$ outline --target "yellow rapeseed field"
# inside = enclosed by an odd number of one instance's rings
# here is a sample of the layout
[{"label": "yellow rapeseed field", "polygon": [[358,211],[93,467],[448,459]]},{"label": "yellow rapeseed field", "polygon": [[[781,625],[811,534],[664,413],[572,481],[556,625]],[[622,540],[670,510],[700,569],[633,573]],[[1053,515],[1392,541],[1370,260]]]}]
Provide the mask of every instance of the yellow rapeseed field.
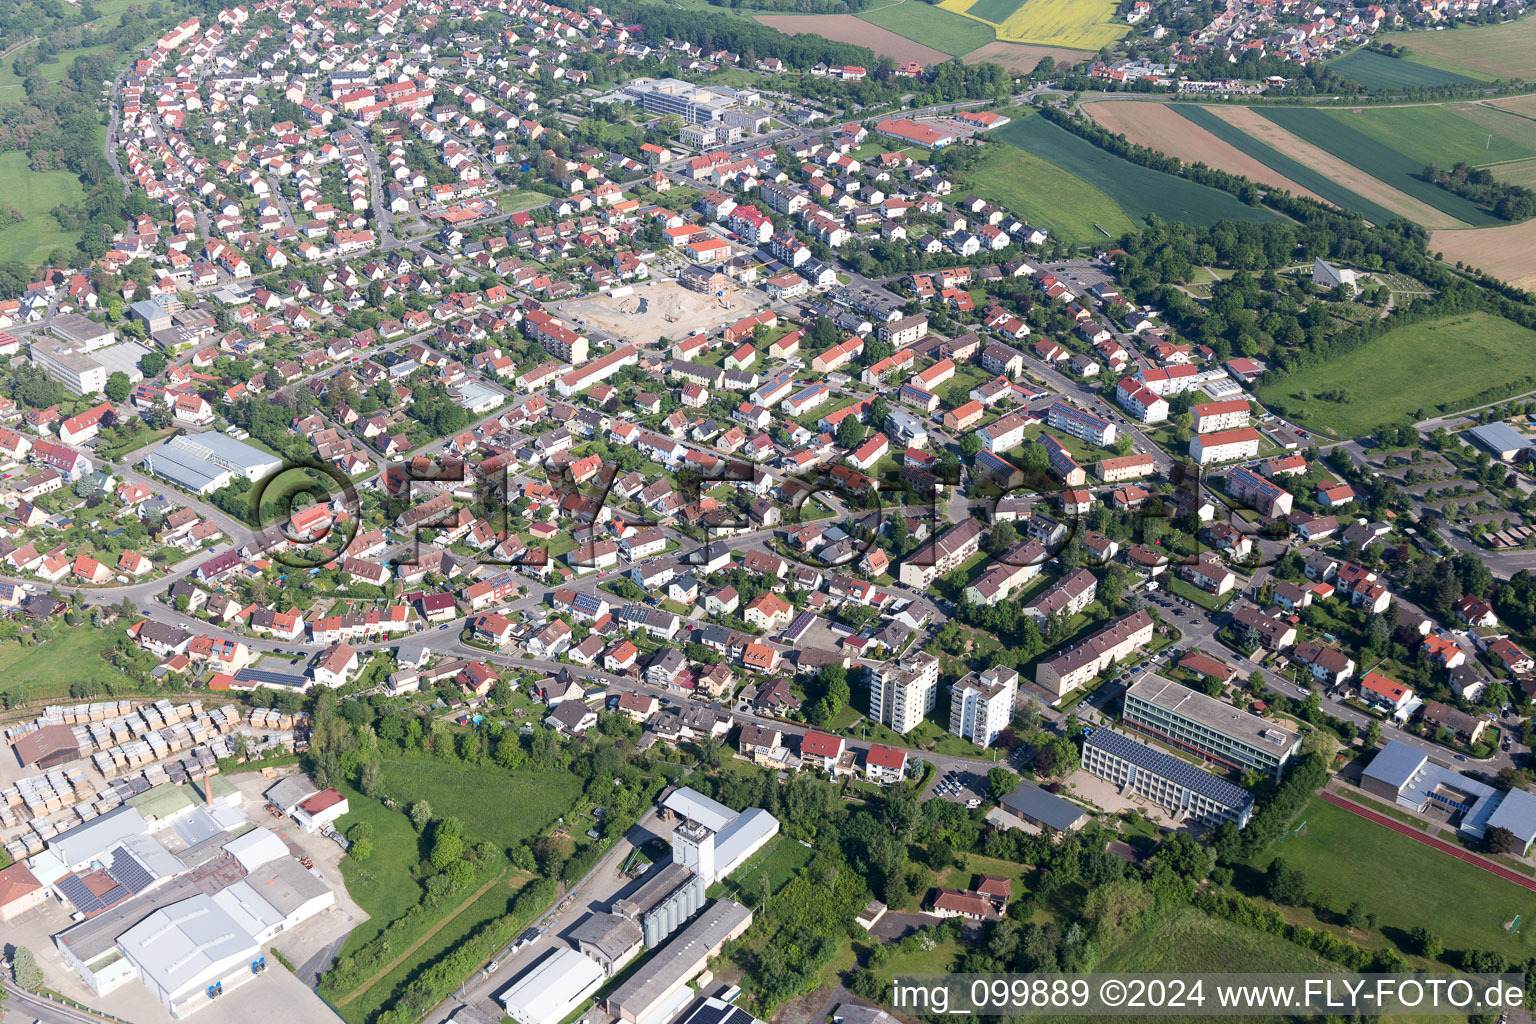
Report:
[{"label": "yellow rapeseed field", "polygon": [[1126,34],[1129,25],[1115,20],[1115,0],[1022,0],[998,21],[989,20],[1008,11],[1009,4],[997,0],[941,0],[938,7],[992,25],[999,40],[1013,42],[1043,44],[1086,50],[1096,50]]}]

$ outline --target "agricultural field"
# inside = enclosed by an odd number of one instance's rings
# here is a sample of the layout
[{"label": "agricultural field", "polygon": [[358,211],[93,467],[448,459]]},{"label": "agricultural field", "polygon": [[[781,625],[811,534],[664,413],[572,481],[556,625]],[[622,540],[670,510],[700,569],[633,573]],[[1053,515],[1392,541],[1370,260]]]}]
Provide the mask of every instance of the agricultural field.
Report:
[{"label": "agricultural field", "polygon": [[952,56],[966,54],[992,41],[994,35],[988,27],[919,0],[902,0],[855,15],[859,20]]},{"label": "agricultural field", "polygon": [[942,0],[939,7],[981,21],[993,27],[998,39],[1011,42],[1036,43],[1092,51],[1116,41],[1129,30],[1129,25],[1115,18],[1116,5],[1113,0]]},{"label": "agricultural field", "polygon": [[[456,816],[464,823],[467,835],[507,849],[546,828],[558,817],[567,814],[580,792],[580,781],[568,773],[536,770],[507,771],[459,763],[440,762],[414,756],[383,761],[385,788],[390,796],[403,803],[426,799],[437,816]],[[517,794],[517,802],[485,799],[488,792]]]},{"label": "agricultural field", "polygon": [[[1237,127],[1208,107],[1196,104],[1169,104],[1178,114],[1267,168],[1308,192],[1343,209],[1353,210],[1374,223],[1383,224],[1398,216],[1395,212],[1345,187],[1313,166],[1296,159]],[[1237,170],[1223,163],[1214,165],[1226,170]]]},{"label": "agricultural field", "polygon": [[1434,31],[1416,31],[1401,38],[1410,50],[1409,62],[1478,79],[1517,78],[1536,81],[1536,19],[1527,17],[1505,24]]},{"label": "agricultural field", "polygon": [[1417,200],[1468,226],[1490,226],[1503,223],[1471,202],[1436,186],[1420,177],[1425,162],[1413,158],[1359,130],[1327,111],[1310,109],[1274,107],[1259,110],[1263,117],[1296,136]]},{"label": "agricultural field", "polygon": [[1047,56],[1051,57],[1059,68],[1072,67],[1092,55],[1083,51],[1065,48],[995,40],[963,56],[965,63],[998,63],[1013,74],[1026,74],[1032,72],[1041,60]]},{"label": "agricultural field", "polygon": [[[868,47],[878,55],[887,56],[896,62],[915,61],[926,66],[943,62],[951,57],[949,53],[904,37],[896,32],[881,27],[852,14],[816,15],[774,14],[758,14],[756,21],[786,34],[795,35],[808,33],[829,39]],[[920,0],[907,0],[916,4]]]},{"label": "agricultural field", "polygon": [[[1358,49],[1328,63],[1329,68],[1340,76],[1354,80],[1374,92],[1473,83],[1476,78],[1363,49]],[[1416,45],[1410,45],[1410,51],[1417,50]]]},{"label": "agricultural field", "polygon": [[1536,220],[1528,220],[1523,223],[1491,228],[1432,231],[1428,248],[1451,262],[1460,261],[1529,291],[1536,291]]},{"label": "agricultural field", "polygon": [[[1397,328],[1342,357],[1304,371],[1261,383],[1256,392],[1267,405],[1282,407],[1285,413],[1308,428],[1333,436],[1354,437],[1365,435],[1382,425],[1420,418],[1419,412],[1450,411],[1466,407],[1493,384],[1536,377],[1536,332],[1504,319],[1478,312]],[[1348,402],[1325,401],[1319,394],[1341,388],[1348,392]]]},{"label": "agricultural field", "polygon": [[[1448,949],[1490,949],[1521,959],[1536,951],[1536,941],[1527,927],[1510,936],[1503,928],[1517,913],[1529,921],[1536,912],[1536,894],[1348,811],[1314,798],[1297,817],[1306,827],[1271,845],[1253,864],[1262,870],[1277,856],[1301,871],[1315,888],[1326,890],[1340,906],[1359,900],[1367,913],[1377,913],[1385,931],[1405,931],[1421,925],[1440,935]],[[1413,879],[1417,899],[1403,900],[1399,891],[1381,885],[1380,866],[1388,864],[1399,878]],[[1445,907],[1456,907],[1456,913],[1445,913]]]},{"label": "agricultural field", "polygon": [[1279,219],[1280,215],[1266,208],[1246,206],[1230,194],[1119,159],[1039,116],[1023,117],[991,133],[993,137],[1052,163],[1106,194],[1132,219],[1138,220],[1153,212],[1164,219],[1209,226],[1221,220],[1256,221]]},{"label": "agricultural field", "polygon": [[1133,143],[1162,152],[1191,164],[1199,162],[1211,167],[1243,175],[1257,182],[1320,198],[1278,170],[1242,151],[1210,131],[1197,129],[1183,107],[1179,108],[1155,102],[1134,101],[1084,103],[1082,109],[1109,131],[1122,134]]},{"label": "agricultural field", "polygon": [[1050,162],[1025,151],[1011,146],[989,146],[976,168],[965,175],[967,186],[991,197],[1032,224],[1039,224],[1056,239],[1073,244],[1090,244],[1103,241],[1107,235],[1094,228],[1097,223],[1112,238],[1134,228],[1133,220],[1105,193]]},{"label": "agricultural field", "polygon": [[39,264],[55,249],[73,250],[80,233],[63,230],[49,211],[58,204],[80,202],[85,195],[77,176],[68,171],[33,172],[30,168],[26,152],[13,151],[0,154],[0,179],[7,182],[0,204],[16,208],[25,220],[0,228],[0,249],[8,259],[16,259],[30,265]]},{"label": "agricultural field", "polygon": [[[1536,122],[1471,103],[1376,107],[1329,110],[1327,115],[1408,157],[1421,166],[1432,162],[1444,168],[1460,161],[1479,166],[1504,161],[1520,160],[1536,156]],[[1463,115],[1463,111],[1480,113],[1478,120]]]}]

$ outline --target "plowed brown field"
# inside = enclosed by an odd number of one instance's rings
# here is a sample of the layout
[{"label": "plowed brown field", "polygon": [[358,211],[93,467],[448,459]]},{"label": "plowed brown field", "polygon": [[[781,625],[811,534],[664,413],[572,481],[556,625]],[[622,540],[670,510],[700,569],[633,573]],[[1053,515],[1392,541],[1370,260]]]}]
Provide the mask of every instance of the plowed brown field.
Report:
[{"label": "plowed brown field", "polygon": [[830,15],[757,15],[756,20],[767,26],[790,35],[811,33],[831,40],[867,46],[878,55],[888,56],[896,62],[915,61],[926,66],[941,63],[950,59],[948,54],[908,39],[849,14]]}]

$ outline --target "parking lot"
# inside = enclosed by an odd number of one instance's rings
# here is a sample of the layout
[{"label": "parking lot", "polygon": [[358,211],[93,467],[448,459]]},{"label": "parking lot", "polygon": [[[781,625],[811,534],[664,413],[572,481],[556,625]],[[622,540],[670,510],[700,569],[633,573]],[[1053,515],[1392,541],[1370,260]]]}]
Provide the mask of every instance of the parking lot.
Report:
[{"label": "parking lot", "polygon": [[985,775],[959,769],[952,769],[937,780],[932,791],[934,796],[954,802],[963,803],[969,808],[979,807],[988,794]]}]

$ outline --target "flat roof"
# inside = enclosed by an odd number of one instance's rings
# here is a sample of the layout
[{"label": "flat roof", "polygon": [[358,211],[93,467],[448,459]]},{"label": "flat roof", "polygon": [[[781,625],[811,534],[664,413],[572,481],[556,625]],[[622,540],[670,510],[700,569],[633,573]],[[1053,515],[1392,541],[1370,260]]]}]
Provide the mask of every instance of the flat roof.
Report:
[{"label": "flat roof", "polygon": [[118,937],[118,946],[139,968],[141,973],[172,998],[202,981],[206,972],[212,969],[222,970],[229,961],[245,956],[257,956],[261,948],[252,935],[209,895],[200,893],[156,912]]},{"label": "flat roof", "polygon": [[1125,694],[1127,698],[1133,697],[1261,750],[1290,751],[1300,739],[1299,733],[1238,709],[1232,705],[1154,673],[1149,673],[1132,685]]},{"label": "flat roof", "polygon": [[1395,789],[1402,789],[1427,759],[1427,753],[1396,740],[1390,740],[1372,759],[1362,772],[1363,778],[1371,778],[1391,786]]},{"label": "flat roof", "polygon": [[1087,813],[1083,808],[1049,792],[1029,781],[1022,781],[1014,790],[1002,798],[1001,802],[1005,808],[1025,819],[1059,831],[1067,831],[1078,825]]},{"label": "flat roof", "polygon": [[54,838],[48,844],[66,866],[73,866],[97,858],[119,842],[132,836],[147,834],[148,825],[136,809],[127,806],[117,808]]},{"label": "flat roof", "polygon": [[1519,433],[1503,422],[1495,422],[1470,428],[1464,432],[1478,445],[1492,452],[1501,453],[1507,451],[1516,451],[1533,446],[1533,440]]},{"label": "flat roof", "polygon": [[165,445],[142,458],[139,463],[153,473],[196,492],[201,492],[230,471],[217,466],[210,462],[173,447]]}]

